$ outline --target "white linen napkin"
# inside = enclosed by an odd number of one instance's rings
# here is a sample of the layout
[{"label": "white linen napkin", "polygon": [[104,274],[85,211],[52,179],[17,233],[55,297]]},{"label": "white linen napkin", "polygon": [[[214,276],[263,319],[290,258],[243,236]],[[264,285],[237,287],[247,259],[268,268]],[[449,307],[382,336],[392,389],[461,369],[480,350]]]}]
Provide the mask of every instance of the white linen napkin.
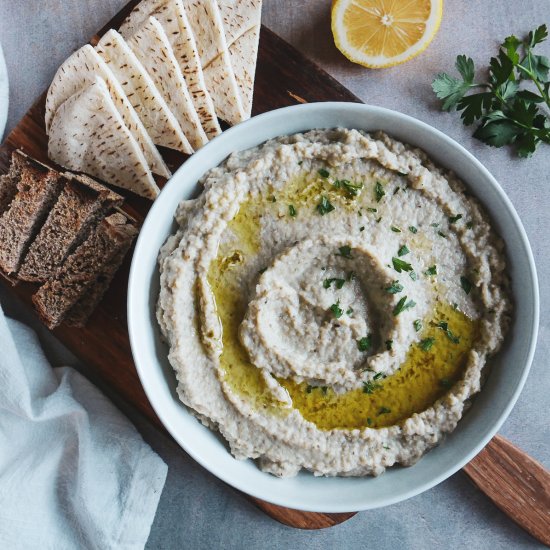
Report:
[{"label": "white linen napkin", "polygon": [[0,549],[142,549],[146,543],[167,473],[167,466],[142,439],[131,423],[88,380],[70,367],[51,368],[33,331],[20,323],[6,318],[0,307]]}]

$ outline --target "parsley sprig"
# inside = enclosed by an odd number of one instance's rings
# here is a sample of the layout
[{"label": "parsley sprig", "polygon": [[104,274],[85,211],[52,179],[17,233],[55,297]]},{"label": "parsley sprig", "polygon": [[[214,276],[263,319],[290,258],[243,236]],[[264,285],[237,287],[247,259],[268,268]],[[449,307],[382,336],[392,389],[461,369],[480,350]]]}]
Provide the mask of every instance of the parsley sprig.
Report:
[{"label": "parsley sprig", "polygon": [[[491,146],[498,147],[514,144],[518,155],[525,158],[532,155],[540,143],[550,144],[550,113],[541,107],[544,103],[550,110],[550,60],[545,56],[534,54],[534,48],[548,37],[548,28],[544,24],[528,34],[527,38],[520,40],[514,35],[507,37],[501,45],[497,56],[492,58],[489,63],[489,77],[487,82],[476,82],[474,61],[464,55],[457,56],[455,66],[462,78],[457,78],[446,73],[439,73],[432,82],[433,90],[442,101],[442,109],[448,111],[454,108],[461,112],[462,123],[469,125],[479,121],[474,137]],[[520,88],[523,82],[530,84],[532,89]],[[472,94],[467,93],[476,88],[481,90]]]}]

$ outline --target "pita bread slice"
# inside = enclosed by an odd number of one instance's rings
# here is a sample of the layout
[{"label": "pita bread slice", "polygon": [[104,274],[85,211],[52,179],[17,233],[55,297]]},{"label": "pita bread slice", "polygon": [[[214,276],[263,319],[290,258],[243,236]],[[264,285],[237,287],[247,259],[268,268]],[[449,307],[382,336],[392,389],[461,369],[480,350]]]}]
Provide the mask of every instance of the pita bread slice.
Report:
[{"label": "pita bread slice", "polygon": [[58,108],[50,125],[48,152],[50,158],[67,169],[84,172],[97,177],[113,185],[127,189],[142,196],[153,199],[157,196],[159,192],[144,156],[137,142],[125,124],[111,97],[106,83],[101,77],[97,76],[92,84],[70,97]]},{"label": "pita bread slice", "polygon": [[207,90],[196,45],[195,39],[181,0],[166,0],[153,14],[159,21],[163,27],[169,40],[185,80],[194,105],[204,130],[210,140],[221,133],[212,98]]},{"label": "pita bread slice", "polygon": [[178,122],[166,103],[149,75],[123,38],[117,31],[111,29],[100,40],[95,49],[106,63],[120,83],[127,97],[145,126],[154,143],[189,154],[192,149]]},{"label": "pita bread slice", "polygon": [[261,21],[262,0],[217,0],[223,23],[232,66],[240,93],[244,111],[247,117],[251,116],[252,105]]},{"label": "pita bread slice", "polygon": [[127,42],[154,81],[158,89],[178,121],[183,131],[194,149],[198,149],[208,141],[192,102],[184,79],[165,32],[156,18],[150,16],[145,23]]},{"label": "pita bread slice", "polygon": [[217,115],[230,124],[235,124],[247,119],[246,113],[243,108],[241,97],[231,62],[221,16],[216,0],[182,0],[193,32],[196,40],[206,85],[212,97]]},{"label": "pita bread slice", "polygon": [[153,172],[168,178],[171,174],[134,109],[128,100],[123,89],[107,65],[91,45],[87,44],[78,50],[67,59],[58,70],[49,88],[46,100],[46,124],[48,128],[55,113],[62,103],[84,87],[94,82],[96,76],[100,76],[106,83],[112,98],[124,122],[136,140]]},{"label": "pita bread slice", "polygon": [[194,36],[181,0],[145,0],[137,5],[121,26],[120,31],[124,37],[129,38],[144,24],[149,16],[155,16],[161,24],[167,36],[186,82],[189,92],[203,128],[210,140],[221,132],[212,99],[206,87]]}]

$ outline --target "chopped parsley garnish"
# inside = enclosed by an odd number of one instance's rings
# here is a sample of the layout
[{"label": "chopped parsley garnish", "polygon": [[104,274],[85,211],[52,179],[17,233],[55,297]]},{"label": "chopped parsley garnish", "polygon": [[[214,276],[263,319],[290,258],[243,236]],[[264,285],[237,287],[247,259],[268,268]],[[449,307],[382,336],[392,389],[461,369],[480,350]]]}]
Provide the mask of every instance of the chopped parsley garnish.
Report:
[{"label": "chopped parsley garnish", "polygon": [[297,212],[294,206],[292,205],[290,205],[288,206],[289,214],[291,217],[295,217],[297,214]]},{"label": "chopped parsley garnish", "polygon": [[416,281],[418,278],[418,276],[416,272],[415,271],[411,271],[409,274],[411,280]]},{"label": "chopped parsley garnish", "polygon": [[429,267],[425,272],[426,275],[429,276],[435,276],[437,273],[437,267],[434,263],[434,265]]},{"label": "chopped parsley garnish", "polygon": [[453,224],[460,220],[463,217],[462,214],[457,214],[459,215],[451,216],[448,219],[448,220],[450,224]]},{"label": "chopped parsley garnish", "polygon": [[406,245],[402,245],[399,249],[398,252],[398,256],[401,257],[406,255],[411,252],[410,251]]},{"label": "chopped parsley garnish", "polygon": [[444,331],[446,335],[453,343],[457,344],[460,342],[460,338],[454,335],[452,331],[448,328],[448,323],[444,321],[441,321],[435,325],[437,326],[435,327],[439,328]]},{"label": "chopped parsley garnish", "polygon": [[385,342],[386,348],[389,352],[392,349],[393,345],[393,340],[386,340]]},{"label": "chopped parsley garnish", "polygon": [[267,271],[267,267],[263,268],[258,271],[258,275],[259,273],[260,275],[266,272]]},{"label": "chopped parsley garnish", "polygon": [[408,228],[411,233],[415,234],[419,231],[418,230],[415,226],[409,226],[409,228]]},{"label": "chopped parsley garnish", "polygon": [[441,379],[439,381],[440,386],[441,386],[446,389],[450,389],[452,387],[452,383],[449,379],[445,378]]},{"label": "chopped parsley garnish", "polygon": [[359,193],[359,192],[363,187],[363,183],[353,183],[348,180],[345,179],[341,180],[334,180],[334,186],[338,188],[343,188],[347,193],[353,197],[356,197]]},{"label": "chopped parsley garnish", "polygon": [[309,385],[307,385],[306,389],[306,393],[309,393],[307,394],[311,393],[311,392],[313,388],[313,386]]},{"label": "chopped parsley garnish", "polygon": [[359,229],[360,233],[361,232],[365,230],[365,226],[361,226]]},{"label": "chopped parsley garnish", "polygon": [[373,380],[375,380],[375,381],[380,379],[381,378],[385,377],[385,375],[383,373],[379,372],[374,375]]},{"label": "chopped parsley garnish", "polygon": [[394,269],[399,273],[403,271],[407,272],[412,271],[412,265],[407,262],[398,258],[394,257],[392,257],[392,261]]},{"label": "chopped parsley garnish", "polygon": [[377,208],[369,207],[367,207],[367,211],[372,212],[374,213],[378,211]]},{"label": "chopped parsley garnish", "polygon": [[378,414],[379,415],[391,413],[391,409],[388,408],[383,406],[379,409]]},{"label": "chopped parsley garnish", "polygon": [[471,290],[473,285],[469,279],[461,275],[460,280],[461,286],[465,293],[469,294]]},{"label": "chopped parsley garnish", "polygon": [[352,307],[349,307],[347,311],[346,310],[346,314],[349,316],[352,315],[354,311]]},{"label": "chopped parsley garnish", "polygon": [[422,322],[420,319],[418,319],[413,322],[413,325],[416,332],[420,332],[421,331],[423,327],[423,323]]},{"label": "chopped parsley garnish", "polygon": [[383,197],[385,194],[385,192],[381,182],[377,181],[375,185],[375,194],[376,202],[380,202]]},{"label": "chopped parsley garnish", "polygon": [[472,221],[468,221],[466,224],[466,226],[468,229],[472,229],[473,227],[473,223]]},{"label": "chopped parsley garnish", "polygon": [[356,275],[354,271],[350,271],[347,276],[347,280],[350,281],[352,281],[356,279]]},{"label": "chopped parsley garnish", "polygon": [[367,419],[367,425],[371,426],[370,425],[372,424],[372,420],[369,416]]},{"label": "chopped parsley garnish", "polygon": [[363,383],[363,393],[370,394],[371,394],[380,386],[377,384],[375,384],[370,381],[368,381]]},{"label": "chopped parsley garnish", "polygon": [[371,347],[372,342],[371,341],[371,336],[370,334],[365,337],[360,338],[357,342],[357,346],[359,351],[364,352],[368,351]]},{"label": "chopped parsley garnish", "polygon": [[322,385],[321,390],[324,395],[328,395],[327,394],[328,389],[327,386],[323,386]]},{"label": "chopped parsley garnish", "polygon": [[398,280],[394,280],[390,286],[385,288],[385,291],[390,294],[396,294],[402,291],[404,287],[400,284]]},{"label": "chopped parsley garnish", "polygon": [[336,304],[332,304],[330,307],[330,310],[335,318],[339,318],[343,315],[343,311],[340,307],[340,303],[339,300]]},{"label": "chopped parsley garnish", "polygon": [[382,221],[382,216],[380,216],[376,221],[376,223],[380,223],[381,219]]},{"label": "chopped parsley garnish", "polygon": [[445,238],[447,238],[447,235],[440,230],[437,233],[440,237]]},{"label": "chopped parsley garnish", "polygon": [[304,160],[301,160],[297,163],[300,167],[302,165],[303,161]]},{"label": "chopped parsley garnish", "polygon": [[401,233],[401,229],[400,229],[395,226],[391,226],[390,228],[392,232],[399,233]]},{"label": "chopped parsley garnish", "polygon": [[435,228],[439,227],[439,223],[434,223],[430,224],[430,226]]},{"label": "chopped parsley garnish", "polygon": [[407,296],[403,296],[396,305],[393,310],[393,315],[396,316],[403,312],[404,311],[411,308],[415,306],[416,304],[413,300],[409,300],[407,303]]},{"label": "chopped parsley garnish", "polygon": [[336,208],[330,203],[329,199],[325,196],[323,196],[317,206],[317,210],[319,214],[323,215],[327,214],[332,211]]},{"label": "chopped parsley garnish", "polygon": [[334,282],[337,289],[341,289],[345,283],[345,279],[337,278],[328,278],[323,281],[323,285],[325,289],[328,289]]},{"label": "chopped parsley garnish", "polygon": [[347,245],[340,247],[339,248],[339,253],[336,254],[337,256],[341,256],[347,259],[353,259],[353,257],[351,254],[351,247]]},{"label": "chopped parsley garnish", "polygon": [[395,195],[400,191],[400,187],[396,187],[393,193]]},{"label": "chopped parsley garnish", "polygon": [[428,352],[426,351],[430,351],[433,346],[435,342],[435,338],[431,337],[424,339],[420,341],[419,345],[422,350]]},{"label": "chopped parsley garnish", "polygon": [[330,175],[330,174],[326,169],[322,168],[318,170],[318,174],[322,177],[324,178],[328,178]]}]

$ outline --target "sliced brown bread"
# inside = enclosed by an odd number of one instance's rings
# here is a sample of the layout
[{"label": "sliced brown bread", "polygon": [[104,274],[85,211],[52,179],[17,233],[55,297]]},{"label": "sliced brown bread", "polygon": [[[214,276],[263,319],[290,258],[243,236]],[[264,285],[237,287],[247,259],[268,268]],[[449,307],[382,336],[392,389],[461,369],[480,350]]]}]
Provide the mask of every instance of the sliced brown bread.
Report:
[{"label": "sliced brown bread", "polygon": [[16,194],[11,201],[8,209],[4,211],[0,217],[0,268],[8,275],[17,272],[23,258],[43,223],[63,186],[64,181],[60,174],[26,158],[16,158],[16,162],[20,164],[20,171]]},{"label": "sliced brown bread", "polygon": [[44,282],[53,277],[67,256],[83,241],[92,225],[102,218],[108,210],[115,206],[122,204],[122,197],[100,184],[90,179],[65,173],[67,182],[38,235],[30,247],[18,273],[18,278],[27,281]]},{"label": "sliced brown bread", "polygon": [[127,249],[137,233],[137,229],[122,213],[115,213],[102,220],[83,242],[65,261],[54,277],[42,286],[33,297],[33,301],[42,320],[51,329],[55,328],[63,321],[70,311],[83,297],[92,286],[97,283],[99,277],[108,267],[111,263],[117,261],[122,250]]},{"label": "sliced brown bread", "polygon": [[69,326],[84,327],[92,314],[100,302],[110,285],[114,276],[120,267],[133,241],[133,237],[128,239],[124,247],[122,245],[117,253],[98,275],[93,284],[69,312],[64,320]]},{"label": "sliced brown bread", "polygon": [[17,151],[12,152],[10,167],[8,173],[0,176],[0,214],[6,211],[17,192],[17,185],[20,179],[22,168],[26,158]]}]

